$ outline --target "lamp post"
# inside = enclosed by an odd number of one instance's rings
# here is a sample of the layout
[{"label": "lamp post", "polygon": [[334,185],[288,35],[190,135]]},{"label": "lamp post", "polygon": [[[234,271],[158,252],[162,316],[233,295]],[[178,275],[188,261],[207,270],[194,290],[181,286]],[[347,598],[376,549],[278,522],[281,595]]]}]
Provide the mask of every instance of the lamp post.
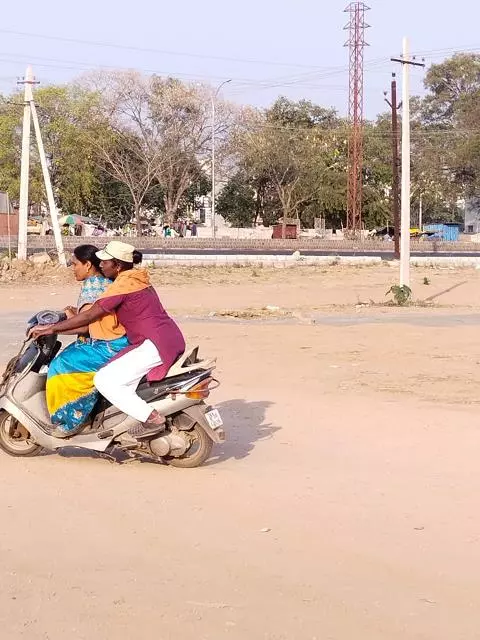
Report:
[{"label": "lamp post", "polygon": [[216,221],[215,198],[216,187],[215,178],[215,135],[216,115],[215,102],[222,87],[226,84],[231,82],[231,79],[227,79],[218,86],[211,98],[211,112],[212,118],[211,129],[212,127],[211,136],[211,205],[212,227],[212,237],[216,239]]}]

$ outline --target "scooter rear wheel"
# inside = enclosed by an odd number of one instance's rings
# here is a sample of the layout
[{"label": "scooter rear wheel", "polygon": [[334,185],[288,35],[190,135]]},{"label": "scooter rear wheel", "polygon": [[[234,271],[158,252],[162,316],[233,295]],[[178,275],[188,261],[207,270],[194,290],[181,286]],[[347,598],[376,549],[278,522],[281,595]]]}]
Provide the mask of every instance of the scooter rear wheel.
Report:
[{"label": "scooter rear wheel", "polygon": [[190,446],[182,456],[178,457],[169,456],[163,457],[163,461],[170,466],[181,468],[195,468],[201,466],[210,456],[213,445],[212,441],[200,425],[197,422],[189,432],[183,432],[183,435],[188,438]]},{"label": "scooter rear wheel", "polygon": [[18,457],[33,457],[43,453],[43,448],[29,440],[30,434],[12,415],[4,411],[0,413],[0,449],[11,456]]}]

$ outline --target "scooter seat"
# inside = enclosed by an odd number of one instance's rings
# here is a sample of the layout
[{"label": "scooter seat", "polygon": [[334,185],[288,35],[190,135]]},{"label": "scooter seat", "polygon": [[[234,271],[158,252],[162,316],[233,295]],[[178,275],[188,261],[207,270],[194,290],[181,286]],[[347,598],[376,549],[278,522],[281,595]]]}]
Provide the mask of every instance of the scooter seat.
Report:
[{"label": "scooter seat", "polygon": [[155,381],[149,382],[146,377],[142,378],[137,388],[137,392],[140,397],[146,399],[146,395],[150,398],[155,396],[158,397],[182,385],[183,383],[192,378],[192,371],[179,375],[166,378],[160,381]]},{"label": "scooter seat", "polygon": [[[186,373],[164,379],[160,381],[149,382],[146,377],[142,378],[137,388],[137,395],[147,402],[150,402],[167,394],[172,393],[190,379],[195,372],[190,371]],[[93,416],[105,411],[112,406],[110,402],[101,395],[92,413]],[[201,372],[202,368],[198,368],[197,373]]]}]

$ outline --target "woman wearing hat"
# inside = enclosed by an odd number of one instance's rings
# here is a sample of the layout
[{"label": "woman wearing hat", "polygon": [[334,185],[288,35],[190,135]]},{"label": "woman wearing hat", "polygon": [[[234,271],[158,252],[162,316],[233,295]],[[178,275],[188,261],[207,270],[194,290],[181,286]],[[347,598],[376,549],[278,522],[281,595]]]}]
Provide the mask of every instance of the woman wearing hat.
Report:
[{"label": "woman wearing hat", "polygon": [[146,375],[149,381],[160,381],[185,349],[185,341],[179,328],[166,312],[162,305],[145,269],[133,269],[142,259],[142,254],[131,245],[113,240],[101,251],[97,253],[102,271],[113,282],[92,307],[72,318],[48,327],[36,328],[31,333],[35,336],[66,332],[92,323],[109,314],[115,313],[119,323],[124,327],[130,346],[123,350],[96,374],[94,382],[98,390],[118,409],[136,419],[140,424],[132,428],[129,433],[138,438],[150,436],[162,430],[166,420],[135,393],[141,379]]}]

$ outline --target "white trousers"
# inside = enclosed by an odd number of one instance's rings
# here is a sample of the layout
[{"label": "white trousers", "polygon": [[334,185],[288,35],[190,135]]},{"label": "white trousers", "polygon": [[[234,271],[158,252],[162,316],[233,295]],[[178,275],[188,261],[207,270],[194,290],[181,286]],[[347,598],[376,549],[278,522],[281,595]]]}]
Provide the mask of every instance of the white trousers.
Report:
[{"label": "white trousers", "polygon": [[108,364],[97,372],[94,378],[94,384],[97,389],[109,402],[121,411],[141,422],[146,422],[153,409],[135,393],[141,379],[152,369],[163,363],[156,347],[150,340],[146,340],[143,344]]}]

